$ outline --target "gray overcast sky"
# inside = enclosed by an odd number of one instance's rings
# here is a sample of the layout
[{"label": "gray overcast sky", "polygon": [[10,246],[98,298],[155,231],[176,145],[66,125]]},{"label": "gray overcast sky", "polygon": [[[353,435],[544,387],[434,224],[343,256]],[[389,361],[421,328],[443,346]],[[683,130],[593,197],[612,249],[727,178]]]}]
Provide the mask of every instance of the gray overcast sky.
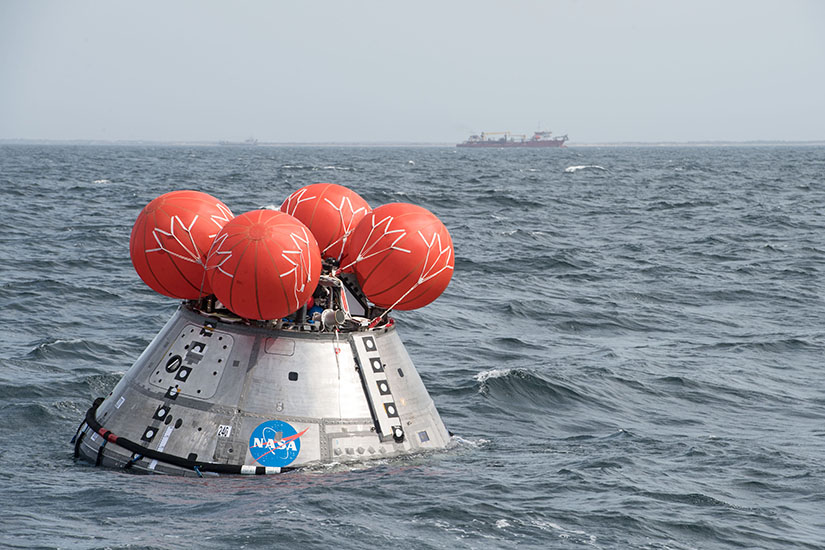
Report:
[{"label": "gray overcast sky", "polygon": [[825,3],[817,0],[702,0],[414,1],[82,1],[0,0],[0,139],[240,140],[253,136],[264,142],[395,141],[456,142],[472,132],[506,130],[519,133],[542,128],[569,134],[572,142],[731,140],[825,140]]}]

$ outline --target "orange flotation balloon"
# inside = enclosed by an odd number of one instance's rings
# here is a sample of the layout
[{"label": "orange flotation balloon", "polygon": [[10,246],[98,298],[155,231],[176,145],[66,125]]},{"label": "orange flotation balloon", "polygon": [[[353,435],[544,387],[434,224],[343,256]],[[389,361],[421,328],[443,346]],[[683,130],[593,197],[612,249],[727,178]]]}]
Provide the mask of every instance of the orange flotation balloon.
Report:
[{"label": "orange flotation balloon", "polygon": [[358,223],[371,210],[366,201],[355,192],[345,187],[330,183],[316,183],[304,187],[291,194],[281,205],[280,210],[295,217],[309,227],[318,242],[323,258],[340,259],[347,239]]},{"label": "orange flotation balloon", "polygon": [[211,195],[194,190],[180,190],[164,194],[151,201],[138,215],[130,236],[130,254],[133,265],[141,278],[150,288],[163,295],[181,299],[193,299],[212,293],[205,278],[205,259],[215,236],[233,215],[226,205]]},{"label": "orange flotation balloon", "polygon": [[244,318],[264,320],[276,319],[292,313],[308,301],[318,284],[321,268],[321,258],[317,242],[308,228],[294,217],[278,211],[268,210],[255,210],[238,216],[225,225],[216,238],[207,258],[207,271],[212,290],[216,296],[229,310]]},{"label": "orange flotation balloon", "polygon": [[376,208],[360,222],[348,240],[341,263],[342,269],[354,271],[362,290],[373,303],[380,307],[407,310],[423,307],[439,297],[450,281],[454,267],[454,254],[452,240],[445,226],[436,216],[424,208],[406,203],[391,203]]}]

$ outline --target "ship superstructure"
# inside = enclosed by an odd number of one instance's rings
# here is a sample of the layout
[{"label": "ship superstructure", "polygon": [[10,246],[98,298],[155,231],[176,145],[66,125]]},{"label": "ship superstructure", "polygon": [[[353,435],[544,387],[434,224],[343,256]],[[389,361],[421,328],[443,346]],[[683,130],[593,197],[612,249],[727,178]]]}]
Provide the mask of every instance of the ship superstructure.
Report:
[{"label": "ship superstructure", "polygon": [[569,139],[567,135],[553,137],[551,131],[536,131],[528,139],[527,134],[514,134],[508,131],[503,132],[484,132],[472,135],[465,141],[456,145],[458,147],[529,147],[563,147],[565,142]]}]

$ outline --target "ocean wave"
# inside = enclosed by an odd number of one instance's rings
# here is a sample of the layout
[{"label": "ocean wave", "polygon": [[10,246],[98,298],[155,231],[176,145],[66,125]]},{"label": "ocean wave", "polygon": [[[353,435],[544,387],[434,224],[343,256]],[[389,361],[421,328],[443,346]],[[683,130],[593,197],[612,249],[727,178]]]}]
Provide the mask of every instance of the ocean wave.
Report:
[{"label": "ocean wave", "polygon": [[286,170],[311,171],[355,171],[355,168],[349,166],[327,165],[318,166],[316,165],[306,165],[298,164],[294,165],[290,164],[281,165],[281,169]]},{"label": "ocean wave", "polygon": [[486,382],[487,380],[505,377],[510,375],[517,369],[507,368],[503,368],[499,369],[492,369],[478,373],[473,377],[476,381],[482,384]]},{"label": "ocean wave", "polygon": [[[87,411],[75,401],[48,401],[50,396],[46,395],[37,398],[41,400],[37,402],[30,400],[15,403],[0,407],[0,428],[5,431],[10,429],[17,430],[25,428],[31,428],[42,430],[53,423],[58,422],[64,424],[70,422],[80,424],[79,418]],[[4,402],[9,403],[13,398],[0,393]]]},{"label": "ocean wave", "polygon": [[82,338],[50,338],[39,341],[27,355],[28,359],[38,359],[85,360],[93,362],[116,355],[116,350],[112,347]]},{"label": "ocean wave", "polygon": [[501,211],[497,209],[508,207],[517,208],[543,208],[545,203],[537,201],[535,196],[513,196],[511,193],[490,191],[483,195],[473,198],[471,202],[476,205],[495,205],[497,213]]},{"label": "ocean wave", "polygon": [[597,165],[578,165],[574,166],[570,166],[564,169],[564,173],[575,173],[581,171],[587,170],[594,171],[599,171],[608,172],[607,168]]},{"label": "ocean wave", "polygon": [[490,443],[490,439],[479,438],[475,439],[467,438],[456,435],[452,435],[448,444],[448,448],[467,448],[476,449],[484,447]]},{"label": "ocean wave", "polygon": [[690,208],[695,208],[708,207],[712,208],[718,206],[718,203],[710,200],[684,201],[677,201],[661,200],[650,205],[646,208],[648,211],[667,210]]},{"label": "ocean wave", "polygon": [[554,405],[567,405],[577,402],[585,401],[584,396],[566,385],[556,382],[551,382],[533,371],[523,368],[506,367],[491,369],[477,373],[474,378],[477,383],[478,393],[507,403],[509,407],[522,407],[547,409]]},{"label": "ocean wave", "polygon": [[[583,271],[589,267],[582,263],[578,263],[571,257],[562,253],[557,255],[536,254],[525,257],[513,257],[503,254],[495,254],[491,259],[473,258],[462,256],[456,256],[456,269],[472,273],[476,272],[486,275],[495,275],[498,279],[503,275],[533,273],[540,269],[543,277],[551,278],[569,274],[577,274],[589,280],[594,280],[600,278],[596,275]],[[526,231],[518,230],[513,234],[522,242],[542,242],[541,238]]]},{"label": "ocean wave", "polygon": [[708,495],[700,493],[677,493],[655,492],[644,491],[639,494],[658,501],[679,503],[699,507],[712,507],[735,508],[741,508]]},{"label": "ocean wave", "polygon": [[[71,396],[84,395],[87,391],[82,382],[79,382],[74,376],[61,376],[49,375],[38,378],[36,382],[4,381],[0,380],[0,403],[18,402],[21,400],[30,401],[53,398],[57,396]],[[31,379],[36,371],[32,368],[28,374]]]},{"label": "ocean wave", "polygon": [[539,520],[530,520],[537,528],[555,533],[560,538],[565,540],[565,544],[583,544],[587,546],[595,545],[597,540],[597,536],[580,529],[570,528],[566,528],[553,521]]},{"label": "ocean wave", "polygon": [[[634,318],[626,314],[597,314],[591,313],[585,316],[584,315],[571,318],[566,315],[560,315],[553,325],[558,331],[566,333],[596,334],[609,334],[629,332],[650,333],[658,328],[659,319],[653,318],[649,319],[647,323],[642,322],[638,317]],[[666,330],[659,327],[660,332]]]}]

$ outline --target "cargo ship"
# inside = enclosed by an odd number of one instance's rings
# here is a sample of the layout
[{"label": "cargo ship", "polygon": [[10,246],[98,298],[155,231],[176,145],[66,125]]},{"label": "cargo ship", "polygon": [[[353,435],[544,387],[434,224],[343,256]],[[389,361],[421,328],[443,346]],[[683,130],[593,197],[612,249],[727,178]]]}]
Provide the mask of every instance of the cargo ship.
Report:
[{"label": "cargo ship", "polygon": [[[567,135],[555,137],[551,137],[552,133],[549,131],[537,131],[529,138],[524,134],[512,134],[509,132],[483,132],[480,134],[472,135],[465,141],[456,145],[458,147],[525,147],[529,148],[540,147],[563,147],[565,142],[569,140]],[[502,136],[493,138],[489,136]]]},{"label": "cargo ship", "polygon": [[219,144],[221,146],[254,146],[258,145],[258,140],[254,138],[249,138],[242,142],[226,141],[220,141]]}]

